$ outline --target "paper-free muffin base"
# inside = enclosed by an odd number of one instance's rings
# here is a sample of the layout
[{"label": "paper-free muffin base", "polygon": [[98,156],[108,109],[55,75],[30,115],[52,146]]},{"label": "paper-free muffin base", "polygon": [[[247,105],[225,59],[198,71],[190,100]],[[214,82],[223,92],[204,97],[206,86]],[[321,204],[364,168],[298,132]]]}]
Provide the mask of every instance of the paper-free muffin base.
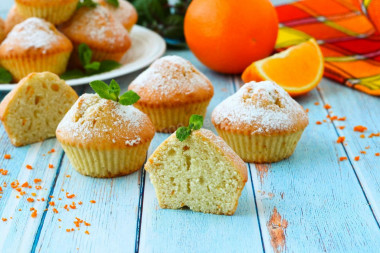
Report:
[{"label": "paper-free muffin base", "polygon": [[293,133],[281,134],[268,136],[262,135],[246,135],[238,133],[234,133],[224,130],[216,128],[218,133],[227,143],[245,162],[260,163],[267,163],[276,162],[287,158],[292,155],[303,132],[303,130],[298,131]]},{"label": "paper-free muffin base", "polygon": [[77,146],[73,146],[62,143],[61,144],[73,167],[81,174],[92,177],[104,178],[108,178],[126,175],[130,174],[140,169],[146,160],[146,154],[150,144],[150,141],[145,143],[121,149],[106,149],[86,148]]},{"label": "paper-free muffin base", "polygon": [[59,4],[50,4],[46,6],[31,6],[18,2],[16,3],[18,10],[23,16],[28,17],[37,17],[42,18],[54,24],[60,24],[68,20],[72,15],[75,12],[78,2],[77,0],[72,1],[65,1],[69,3]]},{"label": "paper-free muffin base", "polygon": [[43,55],[33,56],[34,55],[11,56],[6,58],[0,59],[0,64],[9,71],[12,75],[15,81],[19,81],[24,77],[33,72],[42,72],[46,71],[54,73],[59,75],[65,72],[66,68],[71,52],[64,52],[60,53],[55,53]]},{"label": "paper-free muffin base", "polygon": [[147,114],[151,120],[157,132],[170,133],[174,132],[178,128],[182,126],[187,126],[189,122],[191,115],[195,114],[205,116],[209,102],[210,101],[204,101],[206,102],[195,103],[175,106],[171,107],[159,106],[153,106],[145,105],[137,103],[133,105],[139,109],[143,112]]}]

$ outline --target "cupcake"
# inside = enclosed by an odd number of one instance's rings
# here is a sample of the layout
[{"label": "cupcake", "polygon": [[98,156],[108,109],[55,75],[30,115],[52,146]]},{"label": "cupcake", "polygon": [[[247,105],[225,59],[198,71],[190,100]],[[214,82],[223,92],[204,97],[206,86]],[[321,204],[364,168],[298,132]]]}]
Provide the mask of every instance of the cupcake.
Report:
[{"label": "cupcake", "polygon": [[267,81],[261,82],[251,82],[247,83],[236,93],[225,100],[216,107],[212,114],[212,121],[218,133],[235,151],[245,162],[266,163],[279,161],[292,155],[301,136],[308,123],[308,117],[305,111],[296,101],[291,98],[285,90],[273,82]]},{"label": "cupcake", "polygon": [[149,116],[158,132],[174,132],[178,127],[187,125],[192,114],[196,114],[205,116],[208,105],[213,95],[213,87],[210,81],[188,61],[178,56],[166,56],[157,60],[146,70],[142,73],[130,84],[129,89],[134,91],[142,98],[134,105]]},{"label": "cupcake", "polygon": [[75,11],[79,0],[15,0],[17,8],[21,14],[26,17],[37,17],[42,18],[54,24],[59,24],[64,22],[68,20],[72,15]]},{"label": "cupcake", "polygon": [[77,57],[77,52],[78,46],[82,43],[87,44],[93,52],[92,56],[92,60],[95,61],[109,60],[120,61],[122,57],[131,46],[131,41],[127,32],[121,23],[119,23],[107,9],[99,5],[93,8],[83,7],[78,10],[71,19],[60,27],[61,31],[73,42],[75,50],[74,56]]},{"label": "cupcake", "polygon": [[114,101],[101,98],[95,94],[84,94],[77,101],[65,116],[58,126],[56,131],[56,135],[74,168],[80,173],[88,176],[106,178],[126,175],[134,172],[141,168],[146,158],[146,153],[154,134],[154,128],[148,116],[143,113],[131,105],[126,106]]},{"label": "cupcake", "polygon": [[132,27],[136,24],[138,17],[136,10],[132,4],[127,1],[123,0],[118,0],[119,6],[117,7],[108,3],[106,0],[96,0],[99,4],[108,9],[117,21],[118,21],[129,31],[131,31]]},{"label": "cupcake", "polygon": [[35,18],[29,18],[23,22],[15,26],[0,46],[0,62],[3,67],[10,71],[16,81],[18,81],[30,73],[48,71],[59,75],[65,72],[68,61],[73,48],[72,43],[50,23],[42,19],[33,17]]},{"label": "cupcake", "polygon": [[5,21],[5,31],[7,35],[11,30],[12,30],[14,26],[22,22],[28,18],[25,17],[21,14],[20,13],[17,8],[15,4],[10,10]]},{"label": "cupcake", "polygon": [[4,21],[0,18],[0,43],[2,42],[6,35],[5,29],[5,25]]}]

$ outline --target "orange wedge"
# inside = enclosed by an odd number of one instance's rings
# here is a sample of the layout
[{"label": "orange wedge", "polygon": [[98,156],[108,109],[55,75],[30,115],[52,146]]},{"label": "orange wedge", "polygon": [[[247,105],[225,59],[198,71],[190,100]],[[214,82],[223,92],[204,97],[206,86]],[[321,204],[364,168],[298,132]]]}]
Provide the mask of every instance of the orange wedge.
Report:
[{"label": "orange wedge", "polygon": [[307,93],[317,86],[323,76],[324,64],[323,56],[318,45],[314,39],[289,48],[286,50],[255,62],[245,69],[242,75],[243,82],[269,80],[275,82],[286,90],[293,97]]}]

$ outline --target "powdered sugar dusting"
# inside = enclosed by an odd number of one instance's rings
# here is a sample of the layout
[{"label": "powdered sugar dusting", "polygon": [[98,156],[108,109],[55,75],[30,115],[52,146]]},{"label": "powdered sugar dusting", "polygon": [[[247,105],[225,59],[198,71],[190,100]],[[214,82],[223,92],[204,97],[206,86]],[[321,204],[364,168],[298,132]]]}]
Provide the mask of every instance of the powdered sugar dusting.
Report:
[{"label": "powdered sugar dusting", "polygon": [[[121,140],[128,146],[132,146],[138,144],[142,141],[139,134],[143,126],[147,120],[147,116],[133,106],[125,106],[113,101],[100,98],[97,94],[83,94],[77,101],[65,116],[56,130],[70,133],[78,139],[83,141],[98,137],[105,137],[107,142],[108,141],[115,143]],[[123,133],[128,133],[124,135]]]},{"label": "powdered sugar dusting", "polygon": [[146,70],[135,79],[130,86],[131,89],[138,93],[143,90],[147,93],[154,93],[163,96],[167,96],[170,94],[177,94],[179,93],[187,95],[195,92],[200,89],[209,90],[213,90],[212,86],[206,77],[200,72],[188,61],[178,56],[166,56],[157,60]]},{"label": "powdered sugar dusting", "polygon": [[[19,24],[14,27],[7,37],[3,42],[3,44],[8,44],[8,50],[12,50],[12,43],[17,43],[18,46],[25,49],[36,48],[47,49],[51,48],[53,42],[57,41],[58,37],[58,33],[55,28],[52,24],[42,19],[34,17],[32,17]],[[44,50],[43,53],[47,53]]]},{"label": "powdered sugar dusting", "polygon": [[241,87],[241,89],[218,105],[212,113],[213,122],[218,125],[232,126],[238,130],[242,129],[246,125],[251,126],[252,134],[259,133],[265,134],[270,131],[293,130],[297,122],[302,119],[307,121],[307,115],[303,109],[296,101],[292,99],[284,89],[272,82],[268,81],[262,82],[250,82]]}]

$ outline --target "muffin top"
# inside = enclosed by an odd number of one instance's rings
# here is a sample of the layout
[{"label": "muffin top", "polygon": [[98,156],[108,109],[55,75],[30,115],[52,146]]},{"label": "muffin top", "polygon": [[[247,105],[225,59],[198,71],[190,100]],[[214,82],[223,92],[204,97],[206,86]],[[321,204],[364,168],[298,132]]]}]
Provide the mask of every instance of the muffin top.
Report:
[{"label": "muffin top", "polygon": [[143,72],[130,84],[129,89],[135,91],[142,98],[136,103],[140,104],[173,106],[190,103],[201,102],[211,99],[213,95],[213,87],[210,81],[188,61],[178,56],[165,56],[155,61],[148,69]]},{"label": "muffin top", "polygon": [[68,112],[60,123],[57,128],[56,135],[60,142],[66,143],[70,145],[78,145],[81,147],[97,147],[106,149],[117,148],[122,148],[130,146],[134,146],[151,140],[155,133],[154,127],[147,115],[132,106],[125,106],[114,101],[100,98],[97,94],[83,94]]},{"label": "muffin top", "polygon": [[110,4],[105,0],[96,0],[100,5],[108,9],[112,14],[115,19],[121,23],[124,27],[128,29],[129,28],[137,22],[138,15],[133,5],[127,1],[123,0],[118,0],[119,4],[118,8]]},{"label": "muffin top", "polygon": [[76,11],[72,18],[61,26],[60,30],[73,41],[74,44],[85,43],[92,48],[112,51],[116,50],[126,50],[131,46],[131,42],[128,33],[120,22],[116,21],[112,14],[105,8],[99,5],[94,8],[83,7]]},{"label": "muffin top", "polygon": [[217,106],[212,113],[212,122],[218,128],[244,134],[251,134],[268,135],[295,132],[302,130],[308,125],[308,117],[302,106],[292,99],[286,91],[275,83],[267,81],[261,82],[249,82],[244,85],[233,95],[229,97]]},{"label": "muffin top", "polygon": [[41,55],[63,51],[71,51],[73,47],[71,41],[56,29],[54,25],[42,19],[34,17],[31,17],[22,22],[14,27],[0,46],[0,53],[3,57],[15,55],[36,54]]}]

